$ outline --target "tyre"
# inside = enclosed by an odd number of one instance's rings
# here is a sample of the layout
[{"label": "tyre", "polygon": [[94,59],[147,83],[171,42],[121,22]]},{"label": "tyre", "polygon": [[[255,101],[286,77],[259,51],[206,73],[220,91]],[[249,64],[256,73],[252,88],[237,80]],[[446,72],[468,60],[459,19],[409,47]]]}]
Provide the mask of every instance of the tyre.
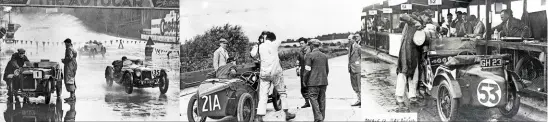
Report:
[{"label": "tyre", "polygon": [[531,81],[534,79],[543,75],[543,67],[544,67],[540,61],[530,56],[525,56],[519,60],[515,68],[514,72],[519,75],[521,79],[523,79]]},{"label": "tyre", "polygon": [[14,91],[15,92],[13,88],[13,84],[11,80],[12,79],[9,79],[10,81],[9,80],[7,85],[9,86],[8,91],[8,98],[7,102],[9,103],[13,103],[14,97],[15,97],[14,93],[15,95]]},{"label": "tyre", "polygon": [[49,104],[51,99],[51,93],[53,80],[48,80],[46,84],[46,90],[45,94],[46,93],[44,97],[45,97],[45,104]]},{"label": "tyre", "polygon": [[511,118],[516,115],[520,107],[520,97],[515,89],[514,83],[510,83],[508,84],[509,86],[507,92],[507,103],[505,106],[499,107],[499,111],[500,111],[502,115],[508,118]]},{"label": "tyre", "polygon": [[246,122],[253,121],[256,113],[256,107],[253,97],[248,93],[242,93],[244,94],[240,95],[237,105],[237,111],[236,115],[237,117],[237,121],[242,122]]},{"label": "tyre", "polygon": [[111,87],[113,83],[113,80],[114,76],[113,78],[114,68],[111,66],[107,66],[107,68],[105,70],[105,74],[106,82],[108,87]]},{"label": "tyre", "polygon": [[449,82],[445,79],[441,81],[438,91],[438,95],[436,97],[436,102],[438,111],[438,115],[440,116],[441,121],[455,121],[458,115],[458,111],[459,99],[455,98],[451,95],[453,91],[449,90]]},{"label": "tyre", "polygon": [[282,96],[276,91],[278,90],[274,89],[273,92],[272,96],[271,94],[272,99],[272,103],[274,108],[276,111],[280,111],[282,108],[282,102],[280,97]]},{"label": "tyre", "polygon": [[161,94],[165,94],[167,92],[169,85],[169,80],[165,71],[162,70],[161,73],[161,78],[159,80],[159,89],[161,93]]},{"label": "tyre", "polygon": [[187,109],[187,113],[188,121],[191,122],[205,122],[207,118],[208,117],[199,116],[198,113],[199,106],[197,101],[198,97],[198,94],[194,94],[189,101]]},{"label": "tyre", "polygon": [[125,74],[124,72],[123,80],[124,88],[127,94],[131,94],[133,90],[133,76],[130,72],[126,72]]}]

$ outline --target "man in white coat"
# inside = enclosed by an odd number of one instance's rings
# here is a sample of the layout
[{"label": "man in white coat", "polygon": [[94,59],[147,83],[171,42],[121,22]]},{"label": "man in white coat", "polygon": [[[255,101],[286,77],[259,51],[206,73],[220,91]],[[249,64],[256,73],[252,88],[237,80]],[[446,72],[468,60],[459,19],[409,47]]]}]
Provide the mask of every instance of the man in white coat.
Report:
[{"label": "man in white coat", "polygon": [[220,41],[220,47],[214,52],[213,59],[213,66],[215,70],[215,71],[221,66],[225,65],[229,56],[226,50],[226,48],[228,41],[226,39],[222,38],[218,41]]}]

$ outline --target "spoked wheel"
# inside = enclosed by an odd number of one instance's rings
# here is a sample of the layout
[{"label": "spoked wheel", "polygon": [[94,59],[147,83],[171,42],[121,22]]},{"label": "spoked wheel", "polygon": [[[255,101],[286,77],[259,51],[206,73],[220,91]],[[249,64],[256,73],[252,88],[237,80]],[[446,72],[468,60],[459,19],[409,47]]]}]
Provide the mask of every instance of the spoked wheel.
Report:
[{"label": "spoked wheel", "polygon": [[511,118],[516,115],[519,109],[521,103],[520,102],[520,97],[517,93],[516,89],[514,85],[514,83],[509,83],[509,85],[507,93],[507,100],[508,100],[506,105],[499,108],[499,110],[503,116],[508,117],[506,118]]},{"label": "spoked wheel", "polygon": [[15,98],[14,99],[15,95],[14,96],[15,92],[14,94],[15,91],[14,90],[12,81],[9,81],[8,86],[9,86],[8,91],[8,98],[7,102],[9,103],[13,103],[13,102]]},{"label": "spoked wheel", "polygon": [[273,91],[273,94],[271,95],[272,99],[272,103],[275,110],[278,111],[282,109],[282,102],[280,96],[281,98],[281,96],[277,90],[275,88]]},{"label": "spoked wheel", "polygon": [[[520,77],[520,78],[525,80],[532,81],[533,82],[531,86],[543,86],[542,83],[543,80],[534,80],[540,77],[542,77],[543,73],[543,69],[542,68],[544,67],[540,61],[530,56],[525,56],[519,60],[515,68],[514,72],[518,74]],[[539,87],[542,88],[541,92],[546,92],[546,87]]]},{"label": "spoked wheel", "polygon": [[124,84],[124,88],[126,92],[126,93],[131,94],[133,90],[133,75],[130,73],[128,72],[124,74],[123,82]]},{"label": "spoked wheel", "polygon": [[198,98],[198,94],[194,94],[189,101],[189,103],[187,109],[187,113],[188,121],[191,122],[205,122],[207,118],[208,117],[200,116],[198,114],[198,109],[199,109],[197,100]]},{"label": "spoked wheel", "polygon": [[159,80],[159,89],[161,93],[161,94],[165,94],[167,92],[169,85],[169,80],[167,76],[167,73],[166,72],[162,70],[161,73],[161,78]]},{"label": "spoked wheel", "polygon": [[240,121],[246,122],[253,121],[256,113],[255,108],[256,108],[254,100],[252,97],[249,93],[243,93],[239,98],[238,104],[237,107],[237,121],[242,122]]},{"label": "spoked wheel", "polygon": [[455,121],[458,115],[458,102],[460,101],[452,96],[451,95],[449,88],[449,84],[447,80],[442,80],[438,90],[437,100],[436,100],[438,112],[438,114],[440,117],[441,121]]}]

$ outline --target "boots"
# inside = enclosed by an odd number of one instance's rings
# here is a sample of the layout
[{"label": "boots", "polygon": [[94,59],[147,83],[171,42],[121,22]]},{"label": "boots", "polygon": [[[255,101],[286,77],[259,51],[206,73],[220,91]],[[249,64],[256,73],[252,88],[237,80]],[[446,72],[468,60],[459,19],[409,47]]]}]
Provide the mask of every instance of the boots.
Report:
[{"label": "boots", "polygon": [[290,120],[295,118],[297,116],[295,114],[289,113],[287,109],[284,109],[284,111],[286,115],[286,121]]},{"label": "boots", "polygon": [[262,115],[257,115],[255,119],[255,122],[264,122],[262,118],[264,116]]},{"label": "boots", "polygon": [[301,105],[301,108],[305,108],[310,107],[309,99],[305,99],[305,103],[302,107]]}]

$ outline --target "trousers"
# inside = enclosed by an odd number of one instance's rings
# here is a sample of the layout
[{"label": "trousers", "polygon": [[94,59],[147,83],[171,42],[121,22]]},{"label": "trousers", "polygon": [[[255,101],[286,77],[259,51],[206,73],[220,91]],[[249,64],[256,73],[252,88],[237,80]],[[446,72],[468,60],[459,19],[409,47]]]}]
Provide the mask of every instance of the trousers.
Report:
[{"label": "trousers", "polygon": [[[398,102],[404,102],[403,96],[405,95],[406,89],[409,91],[407,95],[409,99],[410,98],[416,97],[417,88],[419,75],[418,67],[414,69],[416,70],[415,71],[412,77],[409,77],[405,74],[401,73],[397,74],[397,81],[395,94],[397,103]],[[406,86],[407,84],[407,88]]]},{"label": "trousers", "polygon": [[317,121],[323,121],[325,118],[326,99],[325,92],[326,94],[326,89],[327,85],[323,85],[321,86],[310,86],[308,87],[309,95],[310,102],[313,110],[314,120]]},{"label": "trousers", "polygon": [[280,73],[271,77],[261,77],[260,79],[259,92],[259,98],[257,110],[257,115],[263,115],[263,117],[266,113],[266,108],[268,100],[268,96],[272,93],[272,87],[277,90],[280,95],[280,99],[282,103],[282,109],[285,110],[288,108],[287,100],[286,87],[284,83],[282,74]]},{"label": "trousers", "polygon": [[361,99],[361,82],[360,73],[350,73],[351,85],[353,89],[356,92],[358,99],[359,102]]}]

